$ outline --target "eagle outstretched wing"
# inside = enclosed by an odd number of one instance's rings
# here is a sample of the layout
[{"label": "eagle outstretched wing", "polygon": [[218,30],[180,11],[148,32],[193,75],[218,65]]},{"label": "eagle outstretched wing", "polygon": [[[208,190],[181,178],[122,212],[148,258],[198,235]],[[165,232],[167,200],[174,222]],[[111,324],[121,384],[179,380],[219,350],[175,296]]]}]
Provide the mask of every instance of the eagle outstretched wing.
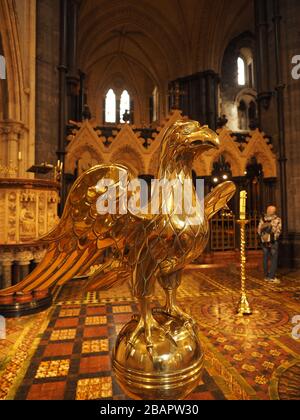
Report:
[{"label": "eagle outstretched wing", "polygon": [[[74,277],[86,275],[92,265],[98,265],[98,268],[86,284],[89,290],[103,289],[112,287],[115,283],[130,280],[132,275],[132,264],[128,265],[126,253],[126,243],[138,244],[133,248],[137,251],[145,240],[152,238],[153,234],[147,239],[152,223],[157,223],[161,217],[147,214],[133,214],[129,212],[120,212],[120,203],[126,194],[126,205],[128,198],[128,184],[135,178],[126,167],[121,165],[108,165],[104,164],[95,166],[83,174],[74,184],[69,194],[63,215],[57,227],[39,240],[49,244],[47,253],[42,261],[31,274],[18,284],[5,290],[0,291],[0,297],[20,293],[41,292],[51,290],[56,286],[61,286]],[[228,201],[234,195],[235,189],[234,183],[228,182],[215,188],[205,199],[205,211],[208,219],[212,218]],[[99,213],[97,206],[99,198],[105,201],[113,189],[115,193],[116,212]],[[99,262],[104,252],[109,249],[111,255],[99,266]],[[98,183],[105,179],[111,183],[105,187]],[[133,260],[137,261],[137,254]]]},{"label": "eagle outstretched wing", "polygon": [[211,193],[210,193],[205,197],[205,201],[204,206],[206,215],[209,220],[222,209],[223,209],[232,198],[236,192],[236,188],[234,182],[228,181],[219,185],[213,189]]},{"label": "eagle outstretched wing", "polygon": [[[98,199],[105,200],[113,189],[116,193],[115,198],[117,208],[122,198],[122,194],[126,194],[127,200],[127,185],[134,177],[124,165],[103,165],[95,166],[83,174],[74,184],[69,194],[63,215],[57,227],[39,240],[50,245],[44,258],[34,271],[17,285],[0,292],[0,296],[13,294],[18,292],[27,293],[34,291],[48,290],[56,285],[60,286],[72,278],[87,273],[90,267],[98,262],[105,250],[112,249],[114,264],[122,265],[124,254],[125,239],[132,230],[132,225],[136,224],[138,217],[126,212],[113,214],[99,214],[97,207]],[[126,277],[125,273],[111,266],[113,260],[109,260],[103,267],[103,273],[107,272],[106,282],[108,287],[113,284],[117,277],[122,278],[122,273]],[[104,179],[110,181],[110,185],[105,187],[99,184]]]}]

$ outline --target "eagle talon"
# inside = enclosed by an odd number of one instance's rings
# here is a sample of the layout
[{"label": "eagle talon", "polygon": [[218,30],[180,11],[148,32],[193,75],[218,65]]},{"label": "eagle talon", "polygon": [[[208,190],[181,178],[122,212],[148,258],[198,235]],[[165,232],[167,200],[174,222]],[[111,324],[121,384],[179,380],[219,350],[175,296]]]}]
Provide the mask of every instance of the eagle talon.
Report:
[{"label": "eagle talon", "polygon": [[153,361],[153,355],[154,345],[152,335],[153,329],[157,329],[163,337],[168,339],[173,345],[177,347],[177,343],[171,335],[169,326],[165,326],[158,323],[153,316],[147,317],[147,321],[146,323],[142,317],[139,321],[139,323],[133,332],[132,332],[127,341],[127,347],[125,356],[127,360],[128,359],[135,347],[136,342],[139,335],[144,334],[146,346],[147,351],[152,361]]}]

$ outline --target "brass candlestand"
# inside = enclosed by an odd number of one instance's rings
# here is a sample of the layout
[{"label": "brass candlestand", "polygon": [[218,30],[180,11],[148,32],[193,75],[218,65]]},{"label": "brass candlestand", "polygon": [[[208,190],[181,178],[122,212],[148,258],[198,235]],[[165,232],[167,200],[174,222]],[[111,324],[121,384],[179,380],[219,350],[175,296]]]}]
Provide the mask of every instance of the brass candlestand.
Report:
[{"label": "brass candlestand", "polygon": [[249,222],[249,220],[238,220],[238,224],[240,225],[241,239],[241,246],[240,250],[241,256],[241,295],[239,304],[238,309],[238,315],[242,316],[245,315],[251,315],[252,313],[247,297],[246,290],[246,237],[245,228],[246,226]]}]

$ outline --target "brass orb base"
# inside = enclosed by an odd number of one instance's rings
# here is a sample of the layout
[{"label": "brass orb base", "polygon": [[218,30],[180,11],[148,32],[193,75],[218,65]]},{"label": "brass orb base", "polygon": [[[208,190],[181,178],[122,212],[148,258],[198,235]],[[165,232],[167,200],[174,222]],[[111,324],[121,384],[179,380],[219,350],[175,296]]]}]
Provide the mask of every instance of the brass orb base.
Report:
[{"label": "brass orb base", "polygon": [[121,331],[116,344],[113,356],[113,366],[117,381],[124,392],[130,397],[137,400],[181,400],[191,394],[198,385],[201,377],[204,361],[204,357],[197,334],[192,327],[187,326],[178,318],[172,317],[164,312],[154,316],[160,325],[169,330],[167,336],[158,327],[152,327],[153,350],[151,355],[146,346],[144,332],[139,334],[133,347],[127,341],[137,325],[137,321],[133,319]]}]

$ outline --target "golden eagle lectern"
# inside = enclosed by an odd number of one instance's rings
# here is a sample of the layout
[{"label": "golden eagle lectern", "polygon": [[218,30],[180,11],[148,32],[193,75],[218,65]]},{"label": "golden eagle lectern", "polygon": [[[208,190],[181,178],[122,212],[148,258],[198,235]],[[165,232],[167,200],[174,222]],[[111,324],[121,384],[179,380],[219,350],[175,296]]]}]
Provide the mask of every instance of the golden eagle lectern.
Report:
[{"label": "golden eagle lectern", "polygon": [[[106,164],[95,166],[82,175],[72,187],[59,225],[42,239],[51,243],[47,254],[39,266],[17,286],[0,292],[0,298],[11,296],[17,293],[31,294],[36,299],[62,285],[75,276],[87,273],[90,267],[97,263],[105,250],[110,249],[110,255],[87,280],[87,290],[98,290],[110,288],[129,279],[134,295],[140,302],[140,315],[135,317],[123,328],[118,337],[113,356],[113,365],[117,380],[125,392],[133,398],[148,399],[182,399],[191,393],[199,381],[203,365],[203,355],[193,320],[176,304],[176,291],[180,285],[182,272],[186,265],[199,257],[207,244],[209,236],[209,221],[233,196],[236,190],[233,182],[226,182],[218,186],[206,197],[202,206],[193,184],[190,194],[182,193],[193,212],[178,211],[178,186],[190,185],[185,181],[192,181],[192,162],[204,152],[219,147],[219,141],[215,132],[195,121],[179,120],[167,130],[162,141],[158,179],[173,185],[167,194],[153,194],[147,205],[134,212],[128,205],[128,211],[124,211],[123,204],[135,199],[136,193],[127,188],[134,178],[128,169],[122,165]],[[165,307],[153,309],[152,302],[156,282],[163,288],[166,298]],[[99,212],[99,202],[108,202],[113,190],[116,212]],[[103,179],[113,180],[109,185],[101,185]],[[152,212],[154,197],[156,212]]]}]

